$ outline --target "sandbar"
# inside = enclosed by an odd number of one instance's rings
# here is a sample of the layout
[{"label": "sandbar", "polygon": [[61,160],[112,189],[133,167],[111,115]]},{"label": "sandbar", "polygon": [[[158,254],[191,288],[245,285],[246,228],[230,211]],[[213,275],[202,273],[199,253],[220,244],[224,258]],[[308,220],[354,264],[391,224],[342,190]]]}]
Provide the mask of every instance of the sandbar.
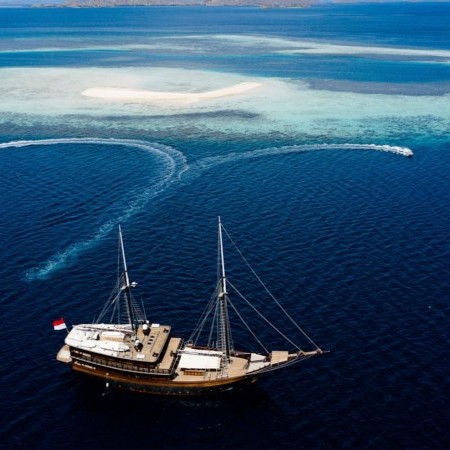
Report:
[{"label": "sandbar", "polygon": [[155,91],[139,89],[133,89],[109,87],[95,87],[86,89],[82,93],[83,96],[119,101],[123,101],[137,103],[155,103],[159,102],[184,103],[191,103],[218,98],[238,95],[261,86],[261,83],[253,82],[244,82],[232,86],[220,89],[202,92],[173,92]]}]

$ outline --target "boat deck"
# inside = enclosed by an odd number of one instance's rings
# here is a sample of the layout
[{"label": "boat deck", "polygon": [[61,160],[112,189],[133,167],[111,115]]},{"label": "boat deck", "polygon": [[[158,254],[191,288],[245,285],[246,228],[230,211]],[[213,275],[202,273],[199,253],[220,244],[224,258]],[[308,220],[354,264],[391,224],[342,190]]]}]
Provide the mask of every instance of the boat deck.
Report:
[{"label": "boat deck", "polygon": [[[100,355],[109,356],[126,360],[147,362],[156,365],[159,361],[162,366],[168,370],[171,366],[181,342],[180,338],[169,338],[171,326],[153,324],[149,328],[149,332],[145,334],[140,326],[136,335],[137,341],[132,338],[131,328],[119,325],[87,324],[75,326],[71,331],[66,338],[65,343],[71,347],[81,350],[86,350]],[[167,345],[167,351],[165,351]]]},{"label": "boat deck", "polygon": [[150,328],[148,335],[145,335],[141,326],[138,330],[137,337],[142,345],[142,348],[137,349],[134,345],[135,344],[131,342],[130,349],[133,359],[142,360],[152,363],[156,363],[161,357],[170,332],[170,326],[154,324]]},{"label": "boat deck", "polygon": [[66,338],[66,344],[58,355],[59,361],[71,363],[71,352],[68,347],[73,347],[73,356],[76,360],[118,370],[161,376],[169,376],[176,374],[173,383],[199,383],[218,382],[245,377],[251,374],[257,374],[272,367],[279,367],[298,357],[298,354],[290,354],[286,351],[274,351],[267,355],[253,353],[249,354],[236,354],[231,357],[230,364],[223,368],[221,361],[221,353],[215,350],[187,347],[180,351],[183,344],[182,338],[170,337],[170,326],[152,324],[145,334],[141,325],[134,339],[131,327],[122,325],[87,324],[75,326]]},{"label": "boat deck", "polygon": [[167,349],[161,362],[157,367],[161,370],[168,370],[171,368],[181,343],[181,338],[171,338],[168,345]]},{"label": "boat deck", "polygon": [[229,378],[237,378],[245,376],[247,373],[248,363],[248,359],[241,357],[231,357],[231,363],[225,371],[207,370],[177,370],[177,377],[173,382],[187,382],[210,381],[214,381]]}]

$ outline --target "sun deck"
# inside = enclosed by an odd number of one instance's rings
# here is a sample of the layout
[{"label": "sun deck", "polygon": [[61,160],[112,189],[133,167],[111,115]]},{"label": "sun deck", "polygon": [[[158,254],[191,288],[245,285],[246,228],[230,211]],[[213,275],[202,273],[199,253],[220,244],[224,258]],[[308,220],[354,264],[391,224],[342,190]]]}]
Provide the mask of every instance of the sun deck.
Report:
[{"label": "sun deck", "polygon": [[[169,338],[171,327],[166,325],[152,324],[146,334],[140,326],[134,338],[130,325],[83,324],[75,326],[67,336],[65,342],[69,346],[80,350],[84,350],[104,356],[112,356],[116,358],[122,358],[126,360],[139,361],[155,364],[162,359],[161,363],[167,369],[171,367],[176,351],[180,345],[181,339],[170,339],[168,347],[167,345]],[[164,353],[167,346],[168,352]]]}]

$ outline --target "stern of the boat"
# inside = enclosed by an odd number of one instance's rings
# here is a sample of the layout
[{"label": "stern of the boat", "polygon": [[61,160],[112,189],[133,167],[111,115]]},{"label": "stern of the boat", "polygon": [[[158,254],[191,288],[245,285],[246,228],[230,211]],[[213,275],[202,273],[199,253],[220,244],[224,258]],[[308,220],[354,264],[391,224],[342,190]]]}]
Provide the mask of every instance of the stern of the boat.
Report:
[{"label": "stern of the boat", "polygon": [[57,354],[57,355],[56,359],[61,362],[66,363],[68,364],[72,362],[72,360],[70,352],[70,348],[66,343],[59,351]]}]

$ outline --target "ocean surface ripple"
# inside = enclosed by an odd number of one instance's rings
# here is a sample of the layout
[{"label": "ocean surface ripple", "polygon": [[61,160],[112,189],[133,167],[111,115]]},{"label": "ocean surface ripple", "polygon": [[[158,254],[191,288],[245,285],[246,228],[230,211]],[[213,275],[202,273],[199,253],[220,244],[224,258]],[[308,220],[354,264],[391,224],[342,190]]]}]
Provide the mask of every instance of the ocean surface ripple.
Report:
[{"label": "ocean surface ripple", "polygon": [[165,168],[156,181],[151,179],[150,186],[136,196],[127,206],[120,216],[108,219],[101,227],[96,230],[91,238],[83,241],[74,243],[67,248],[59,251],[48,259],[25,273],[25,279],[29,281],[45,279],[68,265],[68,261],[72,261],[83,252],[91,248],[107,235],[121,223],[125,223],[128,219],[142,210],[150,200],[166,189],[169,185],[178,179],[187,168],[186,160],[183,154],[170,147],[164,145],[137,140],[123,139],[81,138],[65,138],[63,139],[49,139],[14,141],[0,144],[0,149],[15,148],[21,148],[33,146],[49,146],[69,144],[89,144],[115,146],[125,146],[151,153],[164,160]]},{"label": "ocean surface ripple", "polygon": [[180,151],[170,147],[156,143],[150,143],[139,140],[108,138],[90,138],[71,138],[13,141],[0,144],[0,149],[71,144],[88,144],[118,146],[125,146],[152,153],[165,160],[166,168],[155,185],[152,179],[151,186],[140,192],[119,217],[110,219],[99,228],[90,239],[74,243],[65,249],[59,251],[48,259],[25,273],[25,279],[29,281],[46,279],[60,270],[67,267],[70,261],[75,261],[77,256],[95,245],[121,223],[125,223],[129,218],[141,211],[150,200],[165,190],[184,174],[189,178],[199,176],[198,169],[204,170],[213,168],[220,164],[228,163],[255,158],[270,157],[287,154],[332,150],[371,150],[387,152],[409,157],[413,155],[412,149],[403,147],[386,145],[366,144],[331,144],[297,145],[269,148],[239,153],[232,153],[217,157],[206,157],[195,163],[192,175],[188,173],[189,169],[185,156]]},{"label": "ocean surface ripple", "polygon": [[[128,447],[251,449],[444,449],[449,446],[450,386],[448,351],[450,344],[450,101],[450,2],[331,4],[294,9],[176,7],[170,8],[0,8],[0,222],[2,367],[0,381],[0,441],[3,449],[120,449]],[[117,279],[117,223],[122,223],[130,277],[138,283],[135,292],[150,321],[171,324],[174,336],[189,337],[216,284],[217,215],[241,251],[275,297],[313,340],[330,353],[265,377],[248,389],[206,399],[160,398],[123,393],[87,379],[54,359],[66,334],[53,332],[52,321],[63,316],[68,325],[90,322],[98,315]],[[247,274],[233,248],[225,241],[227,278],[300,348],[310,349],[302,334],[281,317]],[[95,87],[181,94],[187,102],[144,102],[82,96],[85,90]],[[285,349],[274,332],[233,295],[232,302],[268,349]],[[235,349],[257,351],[235,312],[230,310]],[[222,90],[250,82],[261,85],[252,90]]]}]

